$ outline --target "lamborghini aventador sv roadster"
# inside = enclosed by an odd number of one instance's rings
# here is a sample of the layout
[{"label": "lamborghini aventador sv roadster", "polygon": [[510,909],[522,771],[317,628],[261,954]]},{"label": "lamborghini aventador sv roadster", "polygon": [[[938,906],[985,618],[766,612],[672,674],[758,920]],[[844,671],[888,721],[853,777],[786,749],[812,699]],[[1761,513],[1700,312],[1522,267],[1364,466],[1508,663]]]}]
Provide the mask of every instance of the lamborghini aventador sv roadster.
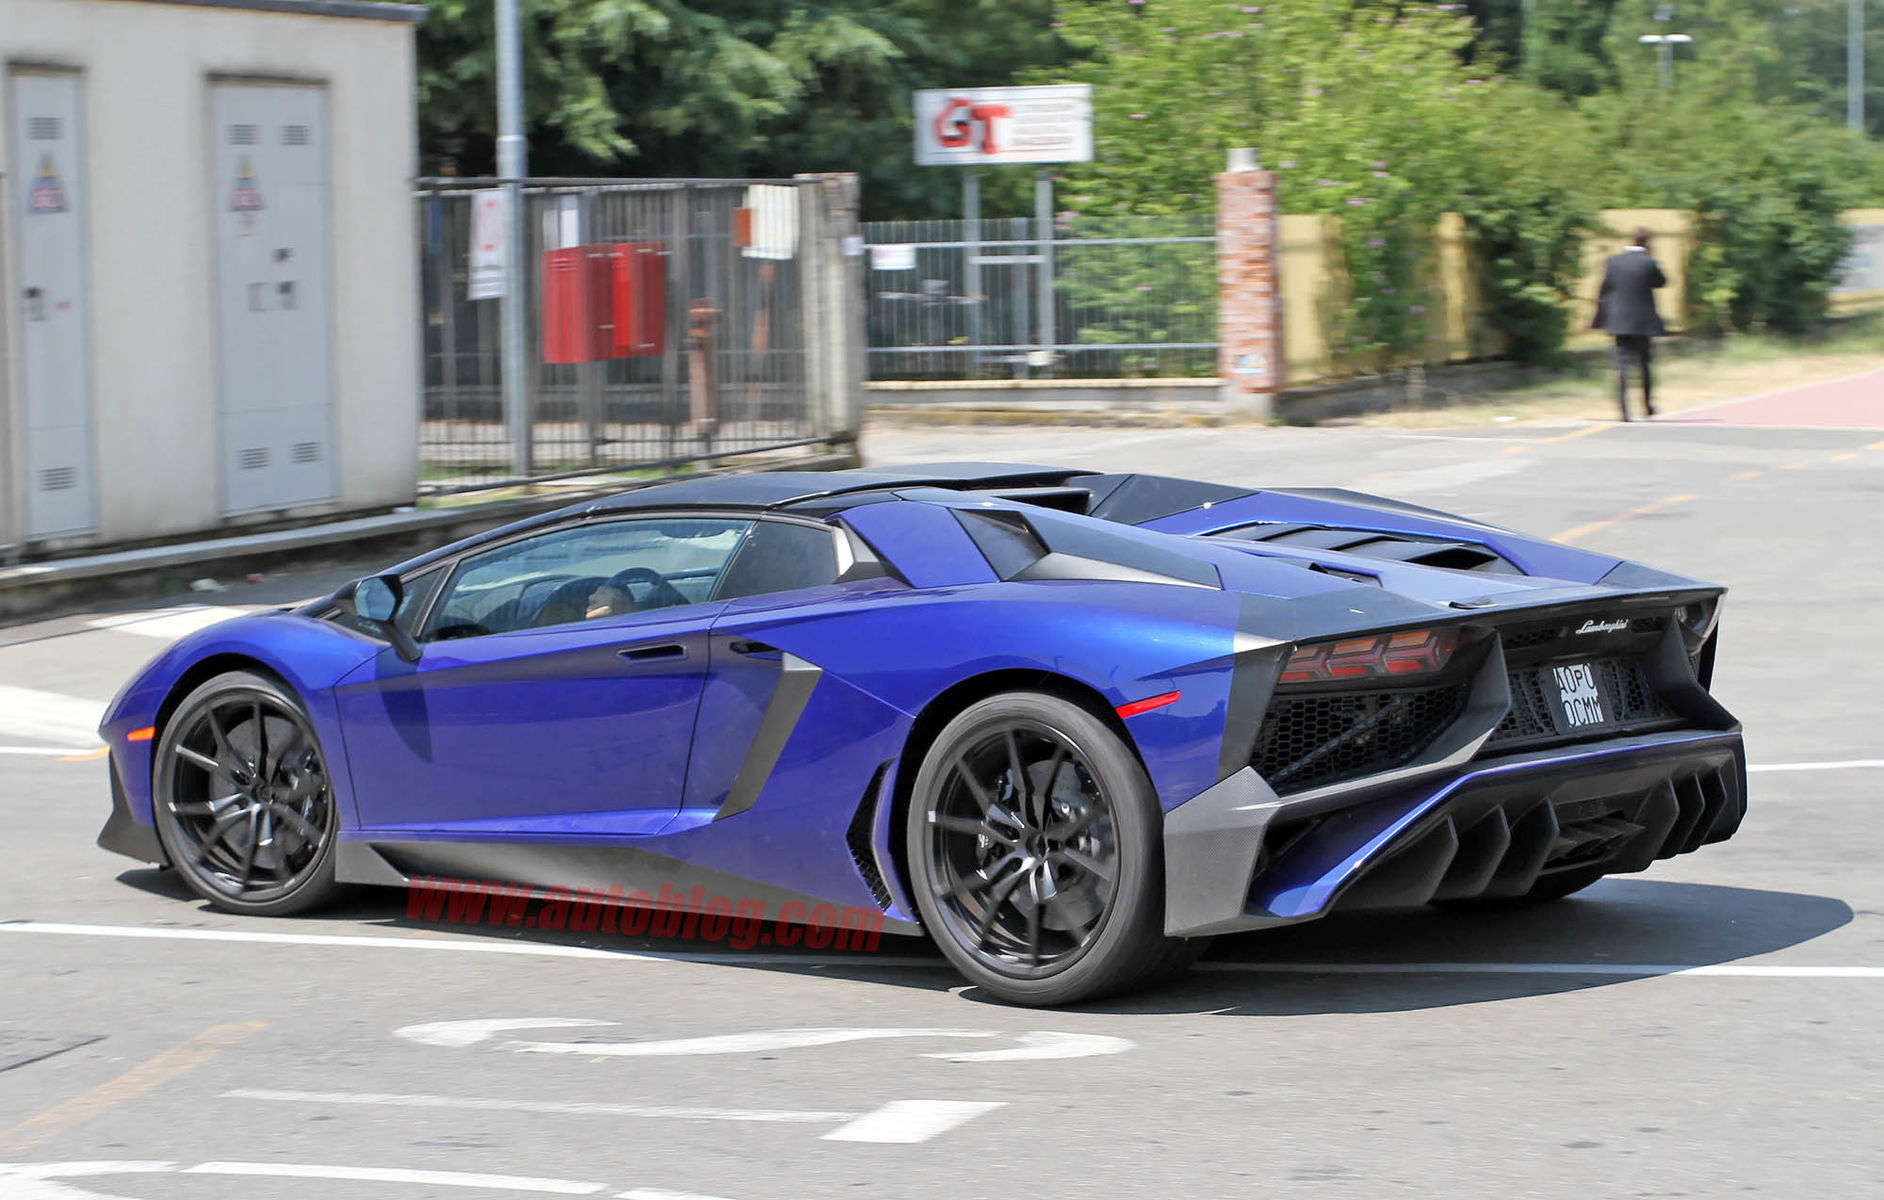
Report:
[{"label": "lamborghini aventador sv roadster", "polygon": [[104,718],[114,804],[101,845],[175,870],[199,894],[228,911],[274,915],[313,908],[343,886],[444,878],[554,888],[739,897],[767,920],[863,910],[889,932],[928,935],[969,981],[1017,1004],[1060,1004],[1140,987],[1183,968],[1212,935],[1310,921],[1341,908],[1543,902],[1731,836],[1746,810],[1739,725],[1709,694],[1721,587],[1419,507],[1334,489],[1255,489],[1160,477],[993,463],[838,472],[730,475],[645,487],[525,520],[428,553],[298,608],[242,616],[182,639],[130,680]]}]

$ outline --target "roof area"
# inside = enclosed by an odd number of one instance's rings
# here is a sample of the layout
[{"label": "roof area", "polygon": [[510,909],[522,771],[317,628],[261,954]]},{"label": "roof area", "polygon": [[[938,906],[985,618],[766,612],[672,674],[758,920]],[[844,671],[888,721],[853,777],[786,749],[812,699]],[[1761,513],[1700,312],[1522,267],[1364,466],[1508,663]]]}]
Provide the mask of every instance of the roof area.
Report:
[{"label": "roof area", "polygon": [[726,475],[662,484],[625,492],[581,505],[577,511],[603,512],[653,508],[698,507],[772,509],[836,496],[914,486],[974,488],[1049,486],[1089,473],[1070,468],[998,463],[943,463],[868,470],[861,469],[835,472],[766,472]]}]

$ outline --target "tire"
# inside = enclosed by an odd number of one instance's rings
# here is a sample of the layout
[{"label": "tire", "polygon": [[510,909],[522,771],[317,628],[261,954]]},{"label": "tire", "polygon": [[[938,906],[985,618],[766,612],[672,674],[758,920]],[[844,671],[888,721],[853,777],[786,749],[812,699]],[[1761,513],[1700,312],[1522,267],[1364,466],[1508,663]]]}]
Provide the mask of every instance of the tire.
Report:
[{"label": "tire", "polygon": [[213,678],[190,693],[172,715],[159,742],[153,768],[153,816],[163,848],[182,879],[211,905],[229,912],[256,915],[286,915],[310,910],[330,900],[339,889],[334,879],[334,851],[338,833],[338,815],[324,755],[303,704],[278,680],[253,672],[231,672]]},{"label": "tire", "polygon": [[1604,876],[1605,872],[1600,868],[1585,868],[1558,872],[1539,878],[1530,890],[1520,896],[1510,897],[1476,897],[1435,902],[1435,906],[1446,910],[1465,912],[1478,911],[1482,912],[1527,907],[1562,899],[1588,888]]},{"label": "tire", "polygon": [[1141,989],[1184,969],[1208,942],[1163,936],[1164,886],[1161,811],[1144,768],[1117,734],[1095,715],[1074,703],[1046,693],[1011,691],[967,707],[942,730],[922,762],[913,789],[905,836],[915,901],[925,925],[945,956],[970,982],[1005,1002],[1036,1007],[1068,1004]]}]

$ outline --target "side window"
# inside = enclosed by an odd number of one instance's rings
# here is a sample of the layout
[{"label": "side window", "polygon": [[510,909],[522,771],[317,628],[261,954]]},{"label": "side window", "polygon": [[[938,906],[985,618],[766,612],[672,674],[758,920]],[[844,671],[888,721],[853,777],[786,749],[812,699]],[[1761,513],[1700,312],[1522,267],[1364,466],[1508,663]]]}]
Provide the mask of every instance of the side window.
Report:
[{"label": "side window", "polygon": [[544,627],[702,602],[710,597],[752,522],[737,519],[672,517],[610,521],[557,530],[470,556],[459,566],[428,621],[421,640],[444,640]]},{"label": "side window", "polygon": [[832,529],[764,519],[756,524],[731,562],[714,597],[720,600],[773,593],[832,584],[839,578]]}]

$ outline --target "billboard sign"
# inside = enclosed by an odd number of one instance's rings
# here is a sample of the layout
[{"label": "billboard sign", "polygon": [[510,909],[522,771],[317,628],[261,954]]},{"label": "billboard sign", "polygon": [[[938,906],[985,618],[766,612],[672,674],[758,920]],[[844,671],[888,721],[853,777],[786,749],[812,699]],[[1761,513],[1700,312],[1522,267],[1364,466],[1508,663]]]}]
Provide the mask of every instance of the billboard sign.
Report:
[{"label": "billboard sign", "polygon": [[1090,84],[1040,86],[918,90],[914,95],[917,165],[975,165],[1005,163],[1052,164],[1092,160],[1092,94]]}]

